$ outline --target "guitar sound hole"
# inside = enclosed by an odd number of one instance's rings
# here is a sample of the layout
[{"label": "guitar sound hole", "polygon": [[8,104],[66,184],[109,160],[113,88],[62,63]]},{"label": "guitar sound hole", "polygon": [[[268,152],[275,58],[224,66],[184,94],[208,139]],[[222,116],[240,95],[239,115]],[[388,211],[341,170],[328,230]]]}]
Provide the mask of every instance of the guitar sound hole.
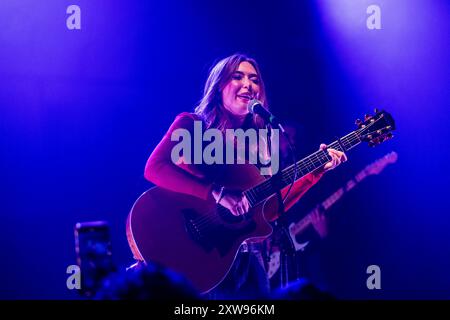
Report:
[{"label": "guitar sound hole", "polygon": [[247,220],[242,217],[236,217],[229,213],[229,216],[224,219],[218,215],[214,216],[204,216],[200,215],[190,208],[182,211],[183,212],[186,231],[189,235],[191,239],[201,246],[204,250],[209,252],[214,249],[218,250],[221,255],[224,255],[228,253],[241,235],[246,234],[254,230],[256,226],[255,222],[251,219],[243,224],[238,223]]}]

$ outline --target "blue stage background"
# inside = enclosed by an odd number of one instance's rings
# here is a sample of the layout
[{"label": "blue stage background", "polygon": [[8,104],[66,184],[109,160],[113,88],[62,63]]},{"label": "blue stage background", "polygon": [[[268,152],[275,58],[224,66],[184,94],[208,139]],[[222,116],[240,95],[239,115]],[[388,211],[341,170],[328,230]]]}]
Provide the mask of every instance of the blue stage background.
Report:
[{"label": "blue stage background", "polygon": [[[2,225],[0,236],[0,299],[78,299],[77,294],[66,288],[66,267],[75,263],[73,226],[80,221],[105,220],[110,222],[115,263],[122,269],[132,263],[125,235],[125,219],[133,203],[141,193],[152,186],[142,176],[147,158],[178,113],[192,110],[200,98],[209,67],[219,59],[235,52],[249,53],[260,63],[268,91],[272,111],[284,120],[295,120],[301,127],[301,151],[305,155],[317,149],[321,142],[330,142],[354,129],[354,121],[377,107],[393,114],[397,123],[395,138],[376,148],[361,147],[349,153],[349,161],[329,174],[306,195],[299,207],[307,210],[326,197],[368,164],[391,151],[396,151],[400,159],[377,176],[370,177],[333,208],[332,230],[322,254],[324,283],[330,292],[341,299],[450,299],[449,215],[447,206],[450,154],[448,149],[450,90],[450,2],[441,0],[266,1],[111,1],[89,0],[60,1],[2,0],[0,4],[0,209]],[[373,264],[380,266],[382,289],[368,291],[366,267]],[[68,5],[77,4],[81,10],[81,30],[69,30],[66,25]],[[377,4],[381,10],[381,30],[367,29],[367,6]]]}]

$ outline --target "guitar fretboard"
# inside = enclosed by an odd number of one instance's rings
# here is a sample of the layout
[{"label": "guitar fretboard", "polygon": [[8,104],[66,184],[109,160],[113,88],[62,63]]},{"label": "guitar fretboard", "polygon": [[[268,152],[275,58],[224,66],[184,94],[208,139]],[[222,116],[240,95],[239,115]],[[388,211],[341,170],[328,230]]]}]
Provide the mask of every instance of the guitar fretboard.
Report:
[{"label": "guitar fretboard", "polygon": [[[288,185],[323,166],[332,159],[331,158],[326,150],[319,150],[284,169],[278,174],[272,177],[252,188],[244,191],[244,193],[252,207],[257,205]],[[328,145],[328,148],[332,148],[342,152],[346,152],[361,143],[361,139],[360,139],[357,131],[354,131]]]}]

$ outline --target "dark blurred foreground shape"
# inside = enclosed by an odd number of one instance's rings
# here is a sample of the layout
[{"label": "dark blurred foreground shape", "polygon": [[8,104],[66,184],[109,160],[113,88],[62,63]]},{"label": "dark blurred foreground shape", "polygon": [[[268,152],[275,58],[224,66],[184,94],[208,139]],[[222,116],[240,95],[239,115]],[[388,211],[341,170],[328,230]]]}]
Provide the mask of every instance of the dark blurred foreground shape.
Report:
[{"label": "dark blurred foreground shape", "polygon": [[200,295],[184,277],[175,272],[163,267],[152,264],[147,264],[139,263],[125,271],[115,273],[106,278],[102,286],[98,291],[94,299],[99,300],[184,300],[195,300],[200,299]]}]

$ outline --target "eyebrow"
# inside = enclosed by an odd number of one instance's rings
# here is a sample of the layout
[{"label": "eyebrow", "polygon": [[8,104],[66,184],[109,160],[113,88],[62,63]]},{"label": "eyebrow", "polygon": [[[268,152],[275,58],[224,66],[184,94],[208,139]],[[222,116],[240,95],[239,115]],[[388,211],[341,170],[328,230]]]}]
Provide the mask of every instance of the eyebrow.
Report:
[{"label": "eyebrow", "polygon": [[[250,77],[254,77],[252,76],[258,77],[258,75],[254,73],[251,73],[247,75]],[[244,72],[240,71],[236,70],[238,71],[233,72],[235,73],[239,73],[238,74],[244,75]]]}]

